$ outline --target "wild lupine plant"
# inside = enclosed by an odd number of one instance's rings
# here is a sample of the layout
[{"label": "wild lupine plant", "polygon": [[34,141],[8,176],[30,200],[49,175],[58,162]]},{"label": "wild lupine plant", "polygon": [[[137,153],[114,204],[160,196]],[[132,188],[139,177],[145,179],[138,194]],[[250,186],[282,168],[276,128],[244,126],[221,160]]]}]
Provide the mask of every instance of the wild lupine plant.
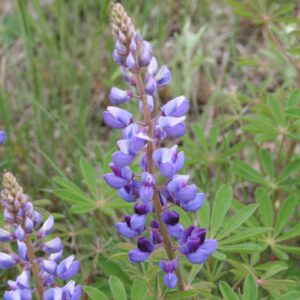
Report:
[{"label": "wild lupine plant", "polygon": [[[119,3],[112,6],[111,17],[113,32],[116,41],[113,58],[119,65],[124,78],[130,88],[126,90],[113,87],[110,92],[110,100],[113,105],[137,100],[142,116],[141,120],[134,118],[130,112],[114,106],[109,106],[103,115],[106,124],[113,128],[122,129],[122,137],[117,143],[119,150],[113,154],[110,166],[112,173],[104,175],[104,179],[112,188],[117,189],[120,197],[126,201],[134,203],[134,215],[124,215],[124,221],[116,224],[117,231],[126,238],[137,238],[137,248],[129,251],[129,260],[134,263],[141,263],[148,259],[157,248],[164,247],[166,254],[166,259],[159,261],[159,267],[165,273],[164,282],[168,288],[173,288],[177,285],[179,290],[185,290],[185,282],[180,267],[180,259],[184,256],[193,264],[203,264],[216,249],[217,241],[213,239],[206,239],[206,229],[197,227],[193,225],[185,229],[180,223],[180,214],[171,208],[178,205],[185,211],[194,212],[201,208],[205,200],[205,194],[199,191],[195,184],[189,184],[189,176],[178,174],[184,165],[184,152],[178,152],[177,144],[170,148],[159,146],[162,141],[168,138],[179,138],[185,135],[186,130],[184,122],[186,114],[189,108],[189,102],[183,95],[171,100],[159,109],[155,105],[155,96],[158,89],[169,84],[172,76],[170,71],[165,65],[158,69],[158,62],[153,54],[151,44],[139,35],[123,7]],[[141,174],[133,173],[130,166],[137,157],[140,157]]]},{"label": "wild lupine plant", "polygon": [[[61,239],[57,237],[49,240],[48,238],[54,227],[54,219],[51,214],[42,225],[42,215],[35,210],[27,195],[24,194],[22,188],[18,183],[16,179],[11,173],[7,172],[3,178],[3,189],[1,193],[1,203],[4,210],[4,219],[6,223],[6,228],[0,228],[0,242],[7,243],[16,243],[17,252],[11,251],[8,253],[0,252],[0,269],[7,269],[17,265],[22,269],[21,274],[14,280],[8,280],[10,291],[5,291],[4,300],[28,300],[32,299],[34,293],[37,293],[39,299],[50,300],[73,300],[80,299],[81,295],[81,285],[76,286],[74,281],[71,280],[65,284],[61,281],[67,281],[77,273],[80,267],[80,262],[75,260],[73,255],[61,261],[63,253],[63,245]],[[34,286],[31,285],[31,277],[33,277]]]}]

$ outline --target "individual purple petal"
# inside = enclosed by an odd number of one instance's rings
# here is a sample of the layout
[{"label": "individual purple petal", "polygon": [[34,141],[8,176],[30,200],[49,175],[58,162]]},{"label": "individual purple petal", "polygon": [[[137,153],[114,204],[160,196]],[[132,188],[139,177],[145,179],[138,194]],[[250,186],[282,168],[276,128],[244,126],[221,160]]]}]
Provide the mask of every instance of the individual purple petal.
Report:
[{"label": "individual purple petal", "polygon": [[180,244],[184,244],[190,236],[196,227],[193,225],[190,226],[184,230],[183,234],[179,241]]},{"label": "individual purple petal", "polygon": [[132,121],[132,114],[127,111],[126,110],[115,107],[109,106],[105,112],[103,113],[103,117],[106,124],[111,127],[121,129],[127,127]]},{"label": "individual purple petal", "polygon": [[43,297],[45,298],[42,300],[60,300],[64,299],[62,297],[62,289],[58,287],[54,287],[56,288],[51,288],[46,291],[45,290]]},{"label": "individual purple petal", "polygon": [[179,124],[172,126],[165,126],[163,129],[168,136],[171,137],[175,138],[179,138],[185,135],[186,133],[186,128],[184,123],[179,123]]},{"label": "individual purple petal", "polygon": [[47,236],[53,231],[54,227],[54,219],[52,215],[49,215],[49,216],[40,229],[37,234],[38,239],[39,238],[43,238]]},{"label": "individual purple petal", "polygon": [[117,151],[112,154],[112,159],[113,163],[119,167],[122,167],[131,165],[135,157],[134,155],[128,154],[125,153],[121,151]]},{"label": "individual purple petal", "polygon": [[147,216],[145,215],[141,215],[136,214],[132,215],[130,222],[131,228],[135,230],[139,230],[140,228],[144,228],[146,221]]},{"label": "individual purple petal", "polygon": [[147,74],[152,75],[150,76],[155,76],[157,72],[158,68],[158,64],[156,58],[153,56],[151,59],[149,64],[147,68]]},{"label": "individual purple petal", "polygon": [[179,200],[179,201],[184,203],[193,200],[197,195],[197,187],[194,185],[188,185],[184,187],[183,187],[177,191],[176,190],[173,194],[175,198]]},{"label": "individual purple petal", "polygon": [[53,253],[49,255],[49,260],[51,260],[57,263],[60,261],[63,255],[63,250],[60,251],[56,253]]},{"label": "individual purple petal", "polygon": [[147,252],[151,253],[154,249],[154,248],[151,242],[149,241],[144,237],[140,237],[138,240],[138,247],[141,251],[146,252]]},{"label": "individual purple petal", "polygon": [[180,239],[182,237],[183,231],[183,226],[181,224],[178,224],[174,225],[167,225],[167,230],[170,236],[176,239]]},{"label": "individual purple petal", "polygon": [[152,200],[154,194],[154,190],[153,187],[145,186],[143,185],[140,189],[140,197],[143,202],[148,203]]},{"label": "individual purple petal", "polygon": [[144,40],[145,41],[142,41],[140,57],[139,58],[139,64],[142,66],[146,66],[150,63],[152,56],[152,45],[148,42]]},{"label": "individual purple petal", "polygon": [[148,204],[140,203],[136,203],[134,207],[134,210],[136,214],[141,215],[145,215],[149,213],[152,209],[152,205],[147,203]]},{"label": "individual purple petal", "polygon": [[[134,86],[136,86],[137,82],[135,77],[134,74],[127,69],[121,66],[120,69],[124,79],[131,85]],[[126,65],[125,64],[125,62],[123,58],[122,59],[122,64]]]},{"label": "individual purple petal", "polygon": [[36,227],[41,222],[42,218],[41,214],[36,211],[34,211],[33,214],[32,218],[34,223],[34,227]]},{"label": "individual purple petal", "polygon": [[165,66],[162,66],[157,74],[155,78],[156,80],[158,88],[159,87],[169,84],[172,79],[172,75],[170,70]]},{"label": "individual purple petal", "polygon": [[164,223],[170,225],[174,225],[178,223],[179,221],[180,216],[179,215],[177,212],[168,210],[166,210],[161,214],[161,218]]},{"label": "individual purple petal", "polygon": [[118,104],[124,103],[128,101],[132,98],[133,94],[131,91],[125,91],[120,89],[116,87],[112,87],[112,88],[109,95],[110,101],[113,105]]},{"label": "individual purple petal", "polygon": [[170,193],[174,193],[176,192],[181,188],[187,185],[189,178],[189,176],[187,175],[177,175],[168,183],[167,188]]},{"label": "individual purple petal", "polygon": [[25,232],[21,225],[18,225],[18,226],[15,233],[16,235],[17,240],[22,241],[24,240],[25,236]]},{"label": "individual purple petal", "polygon": [[175,273],[168,273],[164,275],[164,281],[165,285],[169,288],[174,288],[176,286],[177,282],[177,277]]},{"label": "individual purple petal", "polygon": [[63,246],[62,242],[60,238],[57,238],[53,239],[44,243],[45,244],[41,244],[41,249],[47,253],[51,254],[53,253],[60,252],[62,250]]},{"label": "individual purple petal", "polygon": [[41,269],[50,274],[54,274],[56,270],[57,265],[55,261],[51,260],[45,260],[47,259],[43,260],[42,261],[40,264]]},{"label": "individual purple petal", "polygon": [[162,115],[167,116],[177,117],[181,117],[185,115],[189,108],[189,102],[184,96],[180,96],[176,98],[172,100],[171,100],[161,107],[161,111]]},{"label": "individual purple petal", "polygon": [[166,273],[171,273],[175,271],[177,269],[178,265],[178,259],[176,258],[174,259],[169,261],[165,260],[161,260],[159,263],[159,265],[162,271]]},{"label": "individual purple petal", "polygon": [[185,156],[183,151],[179,153],[178,153],[175,162],[174,160],[175,168],[176,172],[177,172],[181,169],[183,168],[184,164]]},{"label": "individual purple petal", "polygon": [[119,196],[124,200],[128,202],[132,202],[137,200],[139,196],[140,183],[134,180],[132,180],[124,187],[118,190]]},{"label": "individual purple petal", "polygon": [[5,131],[1,130],[0,131],[0,145],[1,145],[5,142],[6,138],[6,134]]},{"label": "individual purple petal", "polygon": [[145,90],[148,95],[152,95],[156,92],[157,88],[157,84],[155,78],[151,76],[147,76],[145,86]]},{"label": "individual purple petal", "polygon": [[11,224],[14,223],[15,223],[15,215],[11,213],[11,212],[6,209],[4,209],[3,217],[6,222]]},{"label": "individual purple petal", "polygon": [[13,240],[14,238],[12,233],[1,228],[0,229],[0,242],[9,242]]},{"label": "individual purple petal", "polygon": [[163,241],[160,231],[160,227],[158,222],[156,220],[152,220],[151,223],[151,228],[149,233],[150,239],[150,240],[154,245],[161,244]]},{"label": "individual purple petal", "polygon": [[128,252],[129,259],[130,261],[134,263],[139,263],[144,261],[147,260],[150,255],[151,254],[147,252],[143,252],[138,249],[133,249]]},{"label": "individual purple petal", "polygon": [[24,228],[25,228],[26,233],[32,233],[34,226],[34,224],[32,220],[28,217],[26,217],[25,220]]},{"label": "individual purple petal", "polygon": [[192,211],[194,212],[201,208],[205,201],[206,196],[205,195],[204,193],[198,193],[196,197],[192,200],[188,202],[184,202],[179,205],[185,210],[188,211]]},{"label": "individual purple petal", "polygon": [[0,252],[0,269],[7,269],[15,265],[16,264],[16,260],[10,255],[6,253]]},{"label": "individual purple petal", "polygon": [[78,300],[80,299],[82,292],[82,288],[80,285],[76,286],[75,287],[75,282],[72,280],[71,280],[64,286],[62,290],[63,292],[63,299]]},{"label": "individual purple petal", "polygon": [[187,254],[186,256],[190,262],[196,264],[200,264],[204,263],[211,254],[216,250],[217,244],[216,240],[210,239],[212,240],[205,240],[204,244],[198,248],[195,252]]},{"label": "individual purple petal", "polygon": [[[71,262],[73,263],[69,264],[65,264],[62,269],[59,269],[60,265],[58,265],[57,271],[57,275],[60,279],[64,280],[68,280],[69,279],[77,274],[80,267],[80,262],[78,261]],[[64,260],[63,262],[60,264],[63,264]]]},{"label": "individual purple petal", "polygon": [[18,253],[21,259],[23,260],[27,260],[27,247],[25,243],[23,242],[17,241],[18,245]]},{"label": "individual purple petal", "polygon": [[129,227],[127,223],[125,222],[119,222],[121,223],[117,223],[116,226],[117,231],[122,235],[128,238],[135,238],[135,237],[139,236],[140,232]]},{"label": "individual purple petal", "polygon": [[104,180],[113,188],[118,189],[120,189],[125,186],[128,182],[128,180],[115,175],[116,174],[110,173],[103,175]]},{"label": "individual purple petal", "polygon": [[130,69],[132,71],[136,71],[137,69],[137,64],[135,58],[131,52],[130,52],[126,59],[126,64],[129,70]]},{"label": "individual purple petal", "polygon": [[21,274],[17,277],[16,282],[16,283],[18,287],[19,288],[23,290],[24,289],[30,289],[30,272],[25,270],[23,270]]}]

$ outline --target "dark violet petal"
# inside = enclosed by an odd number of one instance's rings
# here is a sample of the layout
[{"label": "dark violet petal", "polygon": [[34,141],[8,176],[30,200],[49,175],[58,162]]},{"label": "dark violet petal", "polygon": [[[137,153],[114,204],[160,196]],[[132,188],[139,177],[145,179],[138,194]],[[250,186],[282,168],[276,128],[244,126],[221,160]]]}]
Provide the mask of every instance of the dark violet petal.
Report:
[{"label": "dark violet petal", "polygon": [[154,249],[154,248],[151,242],[149,241],[144,237],[140,237],[138,240],[138,249],[144,252],[147,252],[151,253]]},{"label": "dark violet petal", "polygon": [[143,215],[147,214],[151,211],[152,207],[152,205],[151,204],[137,203],[136,203],[134,207],[135,213],[139,215]]},{"label": "dark violet petal", "polygon": [[140,235],[138,231],[133,229],[128,226],[126,222],[119,222],[121,223],[117,223],[116,226],[117,231],[122,235],[128,238],[134,238]]},{"label": "dark violet petal", "polygon": [[179,241],[180,244],[184,244],[190,236],[195,228],[195,227],[196,226],[192,225],[190,226],[184,230],[183,234]]},{"label": "dark violet petal", "polygon": [[178,259],[176,258],[174,259],[169,261],[163,260],[162,259],[159,263],[159,265],[163,272],[167,273],[171,273],[175,271],[177,269],[178,265]]},{"label": "dark violet petal", "polygon": [[175,273],[168,273],[164,275],[164,281],[165,285],[169,288],[174,288],[176,286],[177,282],[177,277]]},{"label": "dark violet petal", "polygon": [[170,70],[165,66],[162,66],[156,76],[157,86],[160,87],[169,84],[172,79],[172,75]]},{"label": "dark violet petal", "polygon": [[174,211],[166,210],[161,214],[161,218],[164,223],[170,225],[174,225],[178,223],[180,217],[178,213]]},{"label": "dark violet petal", "polygon": [[112,160],[115,165],[119,167],[122,167],[131,165],[135,157],[134,155],[124,153],[121,151],[117,151],[112,154]]},{"label": "dark violet petal", "polygon": [[129,258],[130,261],[134,263],[138,263],[143,262],[149,258],[150,254],[149,252],[143,252],[138,249],[131,249],[128,254]]},{"label": "dark violet petal", "polygon": [[108,173],[103,176],[104,179],[112,188],[119,189],[125,186],[128,182],[128,180],[117,176],[112,173]]}]

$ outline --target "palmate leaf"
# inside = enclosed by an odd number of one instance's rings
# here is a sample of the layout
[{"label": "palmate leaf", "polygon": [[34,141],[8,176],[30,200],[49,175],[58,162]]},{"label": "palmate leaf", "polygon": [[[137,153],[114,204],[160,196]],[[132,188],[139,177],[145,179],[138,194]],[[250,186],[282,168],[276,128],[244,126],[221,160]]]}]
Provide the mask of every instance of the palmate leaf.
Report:
[{"label": "palmate leaf", "polygon": [[272,202],[270,198],[266,192],[263,188],[257,188],[255,192],[255,197],[256,201],[259,205],[259,209],[260,215],[261,220],[265,226],[273,227],[273,207]]},{"label": "palmate leaf", "polygon": [[140,280],[134,280],[131,289],[131,300],[145,300],[147,296],[147,286],[145,282]]},{"label": "palmate leaf", "polygon": [[272,178],[274,175],[274,163],[272,158],[270,152],[265,149],[261,149],[259,155],[260,153],[260,158],[264,171]]},{"label": "palmate leaf", "polygon": [[219,285],[219,287],[223,297],[224,297],[224,300],[239,300],[239,298],[235,293],[231,287],[229,286],[227,282],[221,281]]},{"label": "palmate leaf", "polygon": [[256,252],[260,252],[264,249],[262,247],[256,244],[252,243],[245,243],[241,244],[225,245],[220,245],[218,248],[219,250],[223,252],[238,253],[249,253]]},{"label": "palmate leaf", "polygon": [[268,107],[270,110],[273,117],[279,125],[284,125],[286,121],[285,118],[284,113],[283,115],[282,109],[280,105],[280,101],[273,96],[270,96],[267,101]]},{"label": "palmate leaf", "polygon": [[284,262],[280,261],[276,261],[272,262],[269,262],[255,267],[256,270],[260,271],[264,271],[266,272],[262,274],[261,277],[262,278],[266,279],[271,277],[278,273],[287,269],[288,269],[288,265]]},{"label": "palmate leaf", "polygon": [[97,177],[93,167],[87,159],[81,158],[80,161],[80,169],[83,176],[85,182],[94,198],[97,198],[97,181],[96,179]]}]

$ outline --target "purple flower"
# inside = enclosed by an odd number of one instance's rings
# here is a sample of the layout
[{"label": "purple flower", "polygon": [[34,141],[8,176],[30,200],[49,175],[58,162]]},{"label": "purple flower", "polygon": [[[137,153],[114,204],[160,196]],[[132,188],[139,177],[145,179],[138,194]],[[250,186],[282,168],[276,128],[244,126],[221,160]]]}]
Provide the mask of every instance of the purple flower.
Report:
[{"label": "purple flower", "polygon": [[157,83],[154,77],[152,76],[147,76],[145,86],[145,90],[148,95],[152,95],[156,92],[157,88]]},{"label": "purple flower", "polygon": [[167,210],[163,212],[161,216],[162,221],[167,225],[167,228],[169,235],[177,239],[178,239],[182,236],[183,232],[183,227],[182,225],[178,223],[180,217],[178,213],[174,211],[169,211]]},{"label": "purple flower", "polygon": [[161,244],[163,241],[160,231],[160,227],[159,223],[156,220],[152,220],[151,223],[151,228],[149,233],[150,239],[150,240],[154,245]]},{"label": "purple flower", "polygon": [[176,118],[178,117],[165,116],[161,116],[158,120],[158,125],[166,134],[167,135],[171,137],[177,138],[182,136],[185,135],[185,124],[183,123],[185,119],[184,115],[183,117]]},{"label": "purple flower", "polygon": [[51,240],[44,243],[40,245],[41,250],[45,251],[45,252],[50,254],[54,253],[59,252],[63,249],[63,245],[61,239],[59,238],[55,238]]},{"label": "purple flower", "polygon": [[124,167],[121,168],[116,166],[115,164],[111,163],[110,166],[113,173],[109,173],[104,175],[104,178],[107,183],[113,188],[117,189],[121,189],[121,188],[126,186],[131,179],[133,178],[133,174],[129,167],[128,166]]},{"label": "purple flower", "polygon": [[160,87],[164,86],[168,84],[169,84],[172,79],[172,75],[171,72],[166,66],[162,66],[157,74],[155,80],[156,78],[157,86]]},{"label": "purple flower", "polygon": [[161,148],[154,151],[153,155],[153,159],[155,164],[159,169],[162,175],[166,177],[167,178],[171,178],[183,167],[184,163],[184,151],[177,153],[178,146],[176,145],[171,148]]},{"label": "purple flower", "polygon": [[181,245],[179,249],[180,253],[184,254],[190,262],[196,264],[200,264],[204,263],[211,254],[216,251],[217,245],[217,241],[214,239],[205,239],[206,233],[206,228],[198,228],[192,225],[184,231],[182,236],[179,241]]},{"label": "purple flower", "polygon": [[57,275],[60,279],[64,280],[68,280],[69,279],[77,274],[80,267],[80,262],[76,260],[75,262],[74,260],[74,256],[72,255],[62,261],[57,267]]},{"label": "purple flower", "polygon": [[0,145],[1,145],[5,142],[6,138],[6,132],[0,129]]},{"label": "purple flower", "polygon": [[154,248],[153,244],[148,240],[144,237],[140,237],[138,240],[138,248],[130,250],[128,256],[129,254],[129,259],[131,262],[138,263],[145,261],[150,255],[153,252]]},{"label": "purple flower", "polygon": [[125,91],[120,89],[116,87],[113,87],[110,92],[109,96],[111,103],[115,105],[115,104],[119,104],[124,103],[128,101],[133,97],[133,93],[130,91]]},{"label": "purple flower", "polygon": [[79,300],[81,296],[82,292],[82,289],[80,285],[76,286],[74,281],[70,281],[62,288],[56,287],[48,289],[44,294],[44,300],[59,300],[63,299],[70,300]]},{"label": "purple flower", "polygon": [[103,113],[103,117],[106,124],[111,127],[113,128],[117,128],[121,129],[127,127],[132,121],[132,114],[131,114],[125,110],[115,107],[109,106],[105,112]]},{"label": "purple flower", "polygon": [[170,261],[162,260],[159,263],[159,265],[162,271],[166,273],[164,276],[164,280],[165,284],[168,288],[173,288],[176,286],[177,282],[177,277],[175,273],[176,268],[177,270],[178,264],[178,259],[174,259]]},{"label": "purple flower", "polygon": [[139,64],[142,66],[147,66],[150,62],[152,58],[152,45],[148,42],[144,40],[141,45],[141,53],[139,59]]},{"label": "purple flower", "polygon": [[136,229],[132,228],[131,221],[132,217],[128,215],[125,215],[124,218],[124,222],[117,223],[116,226],[117,231],[122,235],[128,238],[134,238],[138,236],[145,230],[145,226],[144,225],[140,225],[142,226],[138,228],[136,226]]},{"label": "purple flower", "polygon": [[38,232],[37,235],[38,238],[43,238],[47,236],[53,231],[54,225],[54,219],[52,215],[50,215]]},{"label": "purple flower", "polygon": [[161,112],[163,116],[181,117],[185,115],[189,108],[189,102],[184,96],[180,96],[176,98],[172,100],[171,100],[161,107]]},{"label": "purple flower", "polygon": [[153,197],[154,193],[154,189],[155,179],[153,175],[147,172],[143,172],[142,175],[142,185],[140,189],[140,197],[142,201],[146,203],[151,201]]},{"label": "purple flower", "polygon": [[4,300],[15,300],[19,299],[24,300],[32,300],[32,291],[30,289],[26,289],[20,290],[22,289],[19,289],[11,291],[6,291],[4,294]]},{"label": "purple flower", "polygon": [[12,233],[1,228],[0,229],[0,242],[9,242],[13,240],[14,238]]},{"label": "purple flower", "polygon": [[124,200],[128,202],[133,202],[137,200],[139,196],[139,192],[141,184],[138,182],[134,180],[131,180],[127,185],[122,188],[118,190],[119,196]]},{"label": "purple flower", "polygon": [[6,253],[0,252],[0,269],[7,269],[15,265],[17,262],[12,256]]}]

